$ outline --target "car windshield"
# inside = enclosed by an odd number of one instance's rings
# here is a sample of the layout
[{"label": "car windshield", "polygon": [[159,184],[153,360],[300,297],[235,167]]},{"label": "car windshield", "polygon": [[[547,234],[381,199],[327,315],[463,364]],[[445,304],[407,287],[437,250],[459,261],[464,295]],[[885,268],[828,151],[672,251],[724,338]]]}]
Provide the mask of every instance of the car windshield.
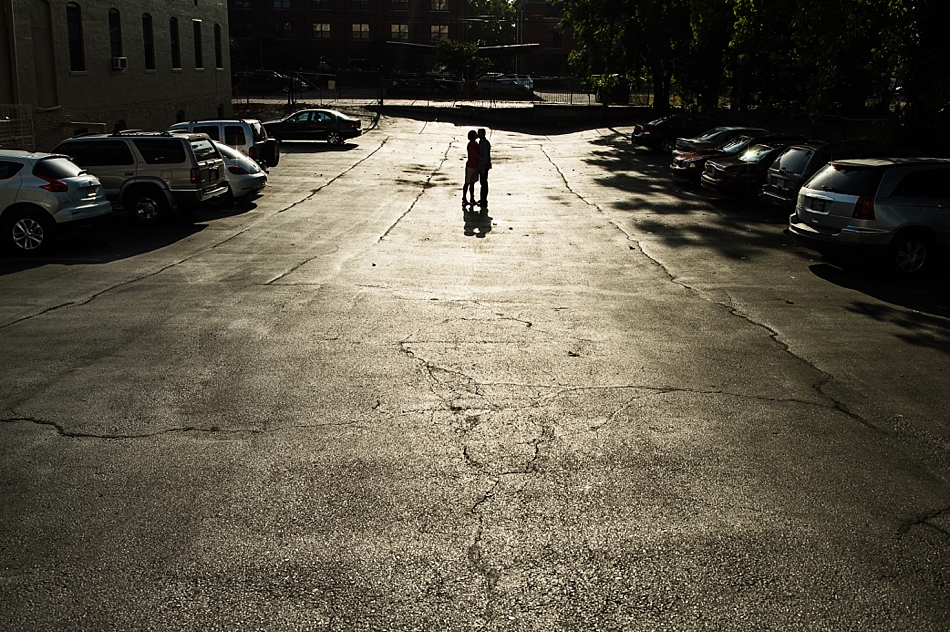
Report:
[{"label": "car windshield", "polygon": [[713,141],[723,136],[727,133],[727,130],[719,128],[714,129],[710,130],[698,137],[697,140],[706,142]]},{"label": "car windshield", "polygon": [[789,173],[803,174],[814,151],[810,149],[797,147],[793,147],[788,149],[778,157],[773,165],[773,169],[784,170]]},{"label": "car windshield", "polygon": [[812,177],[806,185],[810,189],[816,189],[834,193],[857,196],[866,195],[873,195],[881,176],[878,170],[861,166],[852,166],[832,163],[827,165]]},{"label": "car windshield", "polygon": [[746,147],[751,142],[751,138],[747,136],[739,136],[723,144],[718,147],[719,150],[728,153],[737,153]]},{"label": "car windshield", "polygon": [[191,144],[198,162],[210,159],[217,158],[218,154],[214,146],[210,140],[198,139],[200,140],[193,140]]},{"label": "car windshield", "polygon": [[234,149],[229,146],[222,144],[215,144],[215,146],[221,155],[226,158],[231,159],[238,159],[244,156],[240,152]]},{"label": "car windshield", "polygon": [[773,151],[773,148],[766,145],[756,145],[751,147],[741,154],[738,159],[743,162],[748,163],[758,163],[768,154]]}]

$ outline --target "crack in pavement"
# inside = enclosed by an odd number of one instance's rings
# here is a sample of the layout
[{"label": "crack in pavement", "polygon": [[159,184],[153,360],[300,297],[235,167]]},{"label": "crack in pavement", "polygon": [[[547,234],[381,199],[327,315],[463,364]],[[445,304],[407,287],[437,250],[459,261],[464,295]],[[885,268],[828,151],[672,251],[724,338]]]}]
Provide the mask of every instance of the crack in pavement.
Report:
[{"label": "crack in pavement", "polygon": [[911,531],[914,527],[923,526],[930,528],[945,536],[950,537],[950,530],[933,523],[934,520],[946,514],[950,514],[950,507],[936,510],[928,514],[922,515],[901,525],[898,529],[898,536],[901,537]]},{"label": "crack in pavement", "polygon": [[786,354],[823,376],[812,388],[819,396],[833,403],[832,408],[841,412],[860,424],[885,436],[890,434],[884,429],[876,426],[868,420],[850,410],[844,402],[827,393],[823,388],[836,378],[818,366],[812,361],[795,353],[780,337],[780,332],[737,307],[730,296],[728,302],[721,301],[703,290],[689,285],[677,277],[656,257],[652,255],[643,248],[642,243],[610,217],[601,206],[587,199],[571,186],[566,174],[545,149],[542,144],[539,148],[560,176],[567,190],[587,205],[597,210],[613,226],[629,240],[636,244],[644,257],[663,272],[670,282],[694,293],[704,301],[724,308],[733,316],[766,331],[771,340],[780,346]]},{"label": "crack in pavement", "polygon": [[397,218],[378,238],[377,243],[383,241],[398,224],[412,211],[428,189],[433,187],[431,181],[442,169],[448,158],[449,153],[457,141],[454,140],[448,144],[440,162],[428,175],[415,199],[411,203],[404,213]]},{"label": "crack in pavement", "polygon": [[89,433],[70,431],[57,422],[29,417],[15,416],[7,418],[0,418],[0,423],[7,424],[26,423],[41,426],[48,426],[54,428],[60,436],[71,438],[87,438],[109,440],[121,440],[151,438],[171,434],[217,434],[250,435],[262,434],[266,431],[256,429],[236,430],[228,430],[213,426],[209,428],[202,428],[191,426],[175,428],[169,428],[151,433],[131,434],[117,434]]}]

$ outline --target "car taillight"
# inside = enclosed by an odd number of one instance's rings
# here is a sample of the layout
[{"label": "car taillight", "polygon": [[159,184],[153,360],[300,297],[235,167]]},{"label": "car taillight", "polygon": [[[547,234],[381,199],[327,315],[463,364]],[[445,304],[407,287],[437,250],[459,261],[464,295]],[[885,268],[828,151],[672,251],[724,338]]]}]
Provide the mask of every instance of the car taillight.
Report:
[{"label": "car taillight", "polygon": [[867,220],[875,220],[874,209],[874,198],[870,196],[860,196],[856,202],[852,216],[854,219]]},{"label": "car taillight", "polygon": [[252,146],[249,150],[249,157],[255,160],[257,156],[257,152],[256,147]]},{"label": "car taillight", "polygon": [[200,174],[200,170],[196,168],[192,168],[190,174],[190,179],[192,184],[197,184],[201,182]]},{"label": "car taillight", "polygon": [[38,175],[38,177],[47,182],[49,184],[41,185],[40,188],[53,192],[68,192],[68,185],[62,181],[44,176]]},{"label": "car taillight", "polygon": [[228,171],[234,174],[242,175],[249,174],[247,170],[242,167],[238,165],[233,165],[228,167]]}]

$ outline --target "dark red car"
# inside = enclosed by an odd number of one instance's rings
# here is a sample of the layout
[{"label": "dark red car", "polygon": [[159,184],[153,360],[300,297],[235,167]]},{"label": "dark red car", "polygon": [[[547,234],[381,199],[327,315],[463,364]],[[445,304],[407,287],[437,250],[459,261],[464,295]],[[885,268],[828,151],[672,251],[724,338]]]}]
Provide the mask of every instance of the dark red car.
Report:
[{"label": "dark red car", "polygon": [[768,171],[774,160],[788,145],[802,140],[767,140],[761,139],[740,154],[733,156],[716,158],[707,161],[701,177],[701,183],[704,188],[735,197],[751,197],[757,195],[766,179]]},{"label": "dark red car", "polygon": [[723,159],[738,156],[751,145],[759,143],[769,143],[782,144],[783,147],[793,143],[804,142],[808,140],[801,136],[789,135],[765,134],[761,135],[744,135],[738,136],[714,149],[685,153],[675,156],[670,166],[672,175],[680,179],[695,182],[699,182],[704,171],[707,161],[714,159]]}]

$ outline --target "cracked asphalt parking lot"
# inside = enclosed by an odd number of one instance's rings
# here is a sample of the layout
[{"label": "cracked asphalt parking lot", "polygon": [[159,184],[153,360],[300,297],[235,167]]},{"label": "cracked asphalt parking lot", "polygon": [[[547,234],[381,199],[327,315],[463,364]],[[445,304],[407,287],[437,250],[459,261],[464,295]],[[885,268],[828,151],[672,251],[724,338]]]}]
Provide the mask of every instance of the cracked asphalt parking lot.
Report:
[{"label": "cracked asphalt parking lot", "polygon": [[228,211],[199,210],[193,221],[140,232],[118,214],[104,233],[65,241],[45,260],[0,260],[0,594],[5,630],[946,630],[950,614],[950,428],[946,398],[950,305],[944,280],[902,286],[871,272],[838,269],[788,240],[780,212],[718,200],[668,182],[663,158],[630,148],[625,127],[547,134],[494,129],[489,216],[462,215],[461,193],[466,125],[387,118],[339,150],[320,143],[288,143],[262,197]]}]

